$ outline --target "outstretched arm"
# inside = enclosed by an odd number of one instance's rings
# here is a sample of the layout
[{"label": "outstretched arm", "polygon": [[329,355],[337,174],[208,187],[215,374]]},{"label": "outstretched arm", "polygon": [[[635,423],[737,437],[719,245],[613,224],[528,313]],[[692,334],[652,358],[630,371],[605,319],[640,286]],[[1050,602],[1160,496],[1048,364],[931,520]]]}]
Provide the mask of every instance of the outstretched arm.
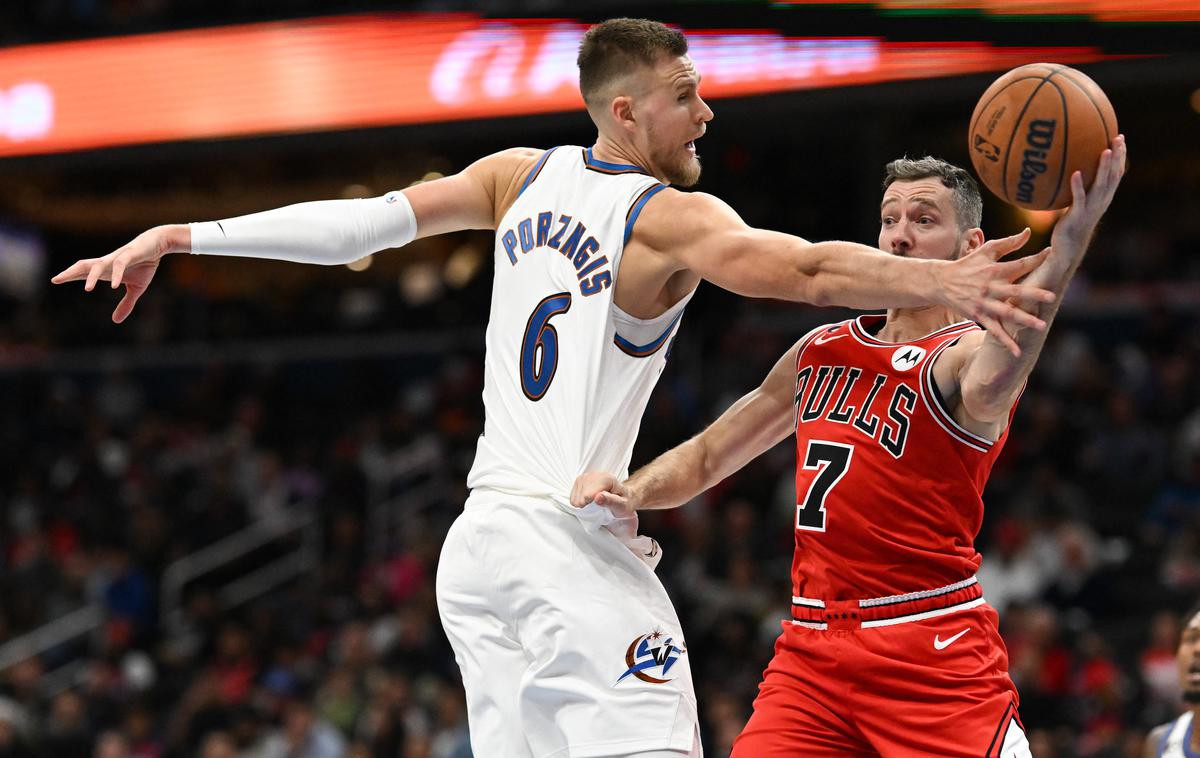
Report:
[{"label": "outstretched arm", "polygon": [[[966,421],[986,427],[999,424],[1001,431],[1045,343],[1046,331],[1020,328],[1013,337],[1021,348],[1020,357],[1014,357],[989,333],[947,349],[934,369],[935,378],[946,396],[958,395],[960,408]],[[1091,188],[1084,191],[1081,174],[1077,172],[1071,177],[1072,205],[1056,225],[1052,235],[1049,257],[1025,280],[1026,284],[1051,291],[1057,296],[1054,302],[1037,304],[1032,311],[1048,325],[1053,322],[1068,284],[1082,261],[1099,220],[1110,205],[1124,172],[1126,149],[1124,137],[1119,135],[1100,156],[1098,172]]]},{"label": "outstretched arm", "polygon": [[503,211],[515,196],[519,179],[531,169],[541,151],[517,148],[483,158],[457,174],[375,198],[308,202],[215,222],[158,226],[142,233],[126,245],[101,258],[80,260],[51,279],[56,284],[84,280],[86,292],[93,290],[99,281],[110,281],[113,290],[124,284],[127,292],[113,313],[113,322],[122,323],[149,285],[162,257],[170,253],[192,253],[239,256],[331,265],[349,262],[384,249],[403,246],[415,239],[459,230],[494,228]]},{"label": "outstretched arm", "polygon": [[588,472],[577,478],[571,497],[571,503],[579,508],[594,501],[622,514],[634,510],[671,508],[679,506],[738,470],[793,432],[793,414],[792,409],[798,342],[775,365],[762,384],[737,401],[700,434],[661,455],[621,483],[607,472]]},{"label": "outstretched arm", "polygon": [[901,258],[864,245],[837,241],[812,243],[795,236],[749,227],[729,206],[711,195],[666,190],[647,202],[633,237],[680,270],[688,269],[721,287],[743,295],[858,308],[884,308],[941,305],[981,323],[1015,354],[1018,347],[1006,333],[1019,327],[1044,328],[1043,321],[1008,302],[1051,302],[1053,294],[1029,285],[1012,283],[1034,269],[1043,259],[1041,255],[1001,263],[998,259],[1020,248],[1028,238],[1028,230],[1012,237],[991,241],[978,250],[953,262]]}]

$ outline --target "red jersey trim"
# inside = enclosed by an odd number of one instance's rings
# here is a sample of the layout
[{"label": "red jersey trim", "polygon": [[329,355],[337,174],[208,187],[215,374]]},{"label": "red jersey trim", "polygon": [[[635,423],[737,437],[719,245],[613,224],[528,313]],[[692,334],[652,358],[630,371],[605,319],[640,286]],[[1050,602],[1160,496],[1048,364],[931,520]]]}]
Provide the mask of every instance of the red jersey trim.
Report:
[{"label": "red jersey trim", "polygon": [[1014,723],[1023,734],[1025,729],[1017,710],[1016,702],[1010,702],[1006,706],[991,742],[985,754],[985,758],[998,758],[1008,732]]},{"label": "red jersey trim", "polygon": [[825,324],[815,328],[805,335],[800,341],[801,345],[798,351],[795,365],[795,369],[799,371],[801,362],[804,354],[808,347],[815,343],[819,345],[818,337],[836,332],[839,328],[848,323],[847,321],[830,324]]},{"label": "red jersey trim", "polygon": [[881,316],[860,316],[850,321],[850,332],[859,343],[872,347],[897,347],[947,335],[959,331],[965,331],[975,326],[974,322],[967,320],[957,322],[926,335],[902,342],[888,342],[877,339],[871,335],[862,323],[863,318],[886,318]]},{"label": "red jersey trim", "polygon": [[932,369],[941,352],[959,341],[955,339],[944,343],[935,349],[927,359],[921,372],[920,391],[921,397],[935,422],[954,439],[978,452],[987,453],[995,443],[964,428],[956,421],[950,411],[943,406],[939,394],[933,384]]},{"label": "red jersey trim", "polygon": [[826,601],[793,596],[792,624],[817,629],[838,628],[869,628],[891,626],[936,617],[979,606],[986,602],[976,577],[972,576],[965,580],[936,589],[863,600]]}]

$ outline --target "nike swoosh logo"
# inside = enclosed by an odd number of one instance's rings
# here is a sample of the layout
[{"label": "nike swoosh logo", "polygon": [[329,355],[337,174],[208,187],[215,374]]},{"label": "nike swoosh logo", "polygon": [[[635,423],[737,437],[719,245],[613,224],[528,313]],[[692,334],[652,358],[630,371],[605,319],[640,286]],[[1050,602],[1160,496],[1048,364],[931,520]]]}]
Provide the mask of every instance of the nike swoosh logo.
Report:
[{"label": "nike swoosh logo", "polygon": [[943,650],[953,643],[969,631],[970,631],[970,627],[965,629],[943,641],[940,638],[940,634],[935,636],[933,643],[934,648],[937,650]]},{"label": "nike swoosh logo", "polygon": [[846,334],[840,334],[832,336],[825,336],[819,337],[814,340],[813,344],[818,345],[823,344],[827,342],[832,341],[843,338],[849,335]]}]

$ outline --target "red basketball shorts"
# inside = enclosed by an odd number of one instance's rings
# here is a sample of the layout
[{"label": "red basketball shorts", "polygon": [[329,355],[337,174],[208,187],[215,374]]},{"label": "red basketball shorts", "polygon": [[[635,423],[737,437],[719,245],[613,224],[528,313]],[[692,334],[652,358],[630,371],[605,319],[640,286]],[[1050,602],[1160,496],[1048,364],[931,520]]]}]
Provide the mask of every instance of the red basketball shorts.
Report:
[{"label": "red basketball shorts", "polygon": [[1007,652],[997,630],[997,613],[983,604],[930,617],[864,629],[860,620],[834,612],[822,629],[786,621],[755,701],[753,714],[734,746],[732,758],[760,758],[845,756],[1010,758],[1031,755],[1017,714],[1018,696],[1008,672]]}]

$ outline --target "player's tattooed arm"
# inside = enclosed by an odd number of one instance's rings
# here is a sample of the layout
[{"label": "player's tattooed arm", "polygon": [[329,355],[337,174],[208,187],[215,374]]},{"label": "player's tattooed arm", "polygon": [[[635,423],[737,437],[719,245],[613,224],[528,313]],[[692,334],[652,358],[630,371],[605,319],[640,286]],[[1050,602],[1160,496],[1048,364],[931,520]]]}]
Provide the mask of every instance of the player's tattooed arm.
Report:
[{"label": "player's tattooed arm", "polygon": [[933,304],[942,305],[980,322],[1016,351],[1004,328],[1045,326],[1040,320],[1013,303],[1051,301],[1054,295],[1013,281],[1031,272],[1041,262],[1039,257],[999,263],[998,259],[1020,248],[1028,238],[1026,233],[992,241],[973,253],[953,262],[901,258],[858,243],[835,241],[813,243],[792,235],[750,227],[725,202],[705,193],[685,193],[669,189],[654,196],[644,207],[633,238],[657,255],[669,259],[677,270],[689,270],[725,289],[742,295],[857,308],[917,307]]},{"label": "player's tattooed arm", "polygon": [[[1019,328],[1011,336],[1020,347],[1020,356],[1014,356],[992,333],[971,335],[945,351],[934,368],[935,379],[946,398],[957,397],[957,413],[969,429],[994,437],[1004,430],[1009,414],[1045,344],[1046,330]],[[1055,226],[1045,262],[1026,278],[1025,283],[1055,293],[1054,303],[1029,303],[1025,306],[1048,325],[1053,322],[1068,284],[1082,261],[1097,225],[1110,204],[1124,171],[1126,151],[1123,136],[1117,136],[1112,147],[1101,154],[1096,178],[1091,188],[1085,191],[1079,171],[1071,177],[1073,203]]]},{"label": "player's tattooed arm", "polygon": [[701,433],[659,456],[622,483],[607,472],[588,472],[578,477],[572,490],[571,503],[579,508],[593,501],[621,513],[637,510],[673,508],[683,504],[740,469],[794,431],[792,410],[797,352],[800,342],[796,343],[774,366],[761,385],[742,397]]}]

